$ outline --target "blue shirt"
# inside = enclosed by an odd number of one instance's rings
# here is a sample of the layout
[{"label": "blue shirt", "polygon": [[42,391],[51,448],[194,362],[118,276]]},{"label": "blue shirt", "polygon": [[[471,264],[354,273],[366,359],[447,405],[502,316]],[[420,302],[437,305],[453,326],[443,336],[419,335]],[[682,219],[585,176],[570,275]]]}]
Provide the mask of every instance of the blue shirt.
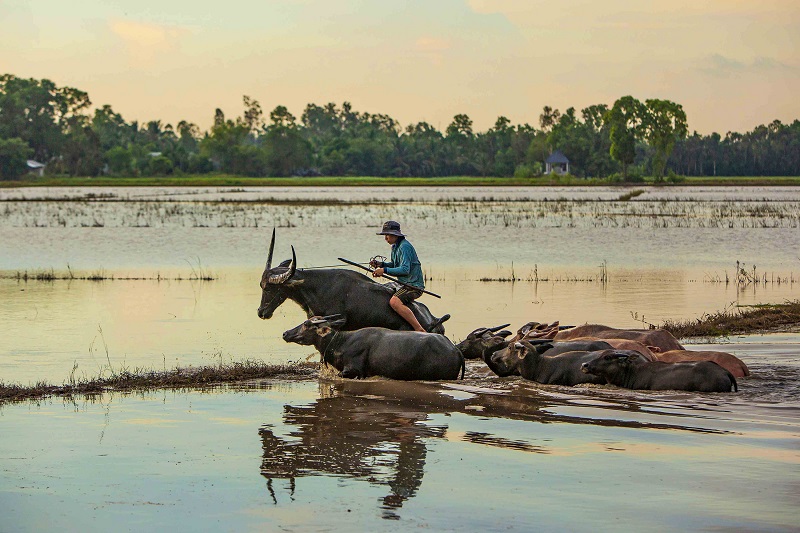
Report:
[{"label": "blue shirt", "polygon": [[422,289],[424,288],[424,277],[422,272],[421,265],[414,248],[406,238],[402,238],[392,245],[391,252],[391,260],[388,262],[382,262],[382,266],[386,274],[396,277],[400,281],[406,284]]}]

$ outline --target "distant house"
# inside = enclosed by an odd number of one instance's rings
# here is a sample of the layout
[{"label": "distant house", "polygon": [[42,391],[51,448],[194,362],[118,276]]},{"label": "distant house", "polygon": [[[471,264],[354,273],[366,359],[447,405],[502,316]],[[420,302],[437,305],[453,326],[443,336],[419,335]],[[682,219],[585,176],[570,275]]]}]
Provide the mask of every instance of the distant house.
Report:
[{"label": "distant house", "polygon": [[570,164],[568,158],[560,151],[556,150],[546,159],[545,164],[546,167],[545,174],[555,173],[560,175],[569,173],[569,166]]},{"label": "distant house", "polygon": [[34,160],[27,160],[27,166],[28,172],[40,177],[43,176],[44,170],[46,165],[38,162]]}]

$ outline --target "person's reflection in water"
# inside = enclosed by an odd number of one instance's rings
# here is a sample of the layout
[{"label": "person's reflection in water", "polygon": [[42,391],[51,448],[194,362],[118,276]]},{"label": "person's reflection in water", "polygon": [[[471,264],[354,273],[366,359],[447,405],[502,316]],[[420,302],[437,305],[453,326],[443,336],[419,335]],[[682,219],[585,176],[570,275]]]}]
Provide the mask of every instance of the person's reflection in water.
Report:
[{"label": "person's reflection in water", "polygon": [[284,423],[298,427],[285,438],[275,435],[271,429],[264,427],[259,430],[262,439],[263,455],[261,474],[268,479],[268,488],[275,504],[277,500],[272,483],[272,479],[288,479],[291,484],[290,496],[294,496],[294,478],[331,474],[366,479],[372,484],[389,486],[390,491],[382,500],[383,518],[398,519],[397,509],[416,494],[422,482],[427,451],[425,438],[443,438],[447,427],[434,427],[424,424],[433,410],[424,404],[416,404],[413,398],[385,398],[374,396],[353,396],[354,391],[344,391],[340,397],[335,390],[332,396],[321,398],[311,406],[285,406]]},{"label": "person's reflection in water", "polygon": [[400,519],[394,510],[402,507],[404,501],[414,496],[421,485],[427,451],[426,446],[416,438],[412,438],[407,441],[400,441],[397,459],[397,466],[394,478],[389,480],[388,484],[392,492],[383,498],[383,517],[389,519]]}]

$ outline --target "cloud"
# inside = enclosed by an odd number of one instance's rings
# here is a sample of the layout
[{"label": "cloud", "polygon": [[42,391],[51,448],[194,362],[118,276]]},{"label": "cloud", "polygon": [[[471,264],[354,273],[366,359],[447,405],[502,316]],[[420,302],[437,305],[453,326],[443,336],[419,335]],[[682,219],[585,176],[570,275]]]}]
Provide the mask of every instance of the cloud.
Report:
[{"label": "cloud", "polygon": [[749,61],[739,60],[719,54],[713,54],[706,57],[701,60],[699,69],[705,73],[720,76],[748,74],[798,73],[798,68],[768,57],[756,57]]},{"label": "cloud", "polygon": [[150,64],[162,54],[175,50],[181,38],[189,33],[188,29],[175,26],[160,25],[152,23],[146,23],[121,19],[111,19],[109,23],[109,27],[113,34],[123,41],[133,61],[143,65]]},{"label": "cloud", "polygon": [[419,37],[415,43],[415,50],[419,53],[427,57],[430,62],[435,65],[442,65],[444,53],[451,49],[451,44],[449,40],[435,37]]}]

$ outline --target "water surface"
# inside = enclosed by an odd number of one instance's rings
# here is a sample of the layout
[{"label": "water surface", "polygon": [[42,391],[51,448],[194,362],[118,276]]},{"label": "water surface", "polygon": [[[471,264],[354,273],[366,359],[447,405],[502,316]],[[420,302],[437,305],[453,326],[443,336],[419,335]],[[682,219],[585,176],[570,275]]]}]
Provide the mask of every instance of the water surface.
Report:
[{"label": "water surface", "polygon": [[[466,380],[448,383],[399,383],[386,380],[348,381],[326,373],[318,380],[271,380],[209,391],[164,391],[125,395],[110,391],[90,399],[51,399],[0,407],[0,512],[3,527],[14,531],[71,530],[143,529],[213,530],[280,529],[292,531],[383,530],[410,527],[431,530],[589,530],[797,530],[800,451],[800,337],[796,334],[764,334],[713,340],[718,344],[687,346],[733,353],[748,363],[753,376],[739,380],[739,393],[717,394],[631,392],[608,387],[557,387],[493,376],[481,362],[470,363]],[[531,320],[569,324],[596,322],[622,327],[642,327],[668,319],[690,319],[735,306],[797,299],[800,287],[800,190],[793,188],[647,188],[628,202],[620,199],[630,188],[434,188],[212,189],[52,189],[0,189],[0,381],[28,384],[41,380],[57,383],[135,368],[158,369],[256,359],[276,363],[319,358],[310,348],[284,343],[279,335],[305,318],[298,305],[285,303],[270,321],[258,320],[259,280],[272,227],[278,226],[277,258],[288,258],[294,244],[301,268],[336,265],[338,256],[363,261],[389,249],[375,233],[385,219],[399,219],[423,259],[428,288],[443,298],[422,298],[435,314],[452,313],[446,334],[456,342],[475,328],[510,322],[512,330]],[[48,270],[99,275],[107,280],[21,281],[15,274]],[[737,284],[736,261],[759,281]],[[213,273],[214,281],[186,280],[199,272]]]}]

